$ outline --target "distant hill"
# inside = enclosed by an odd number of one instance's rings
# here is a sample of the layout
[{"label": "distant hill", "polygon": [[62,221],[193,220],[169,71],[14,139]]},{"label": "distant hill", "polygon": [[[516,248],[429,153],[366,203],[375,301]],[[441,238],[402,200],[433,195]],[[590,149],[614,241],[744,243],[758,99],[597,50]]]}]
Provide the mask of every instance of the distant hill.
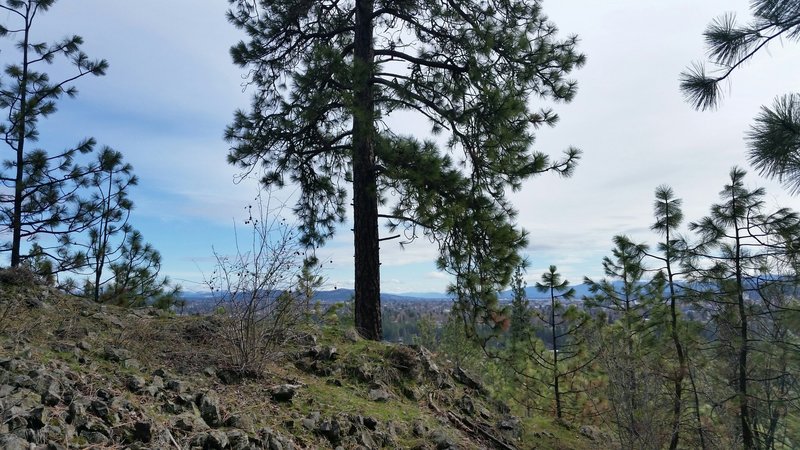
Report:
[{"label": "distant hill", "polygon": [[[400,302],[441,300],[446,302],[453,299],[448,293],[430,292],[409,292],[400,294],[384,293],[380,294],[382,302]],[[313,300],[325,303],[342,302],[350,300],[354,294],[354,289],[339,288],[339,289],[320,291],[316,292]],[[181,295],[183,299],[192,304],[209,304],[214,303],[214,296],[209,292],[188,292]],[[526,291],[527,299],[535,301],[543,301],[549,299],[548,294],[537,291],[534,286],[527,286]],[[574,287],[576,291],[576,299],[579,299],[586,295],[590,295],[587,285],[581,284]],[[513,295],[511,290],[507,290],[500,293],[500,300],[511,300]]]},{"label": "distant hill", "polygon": [[452,298],[450,294],[439,292],[408,292],[406,293],[401,293],[396,295],[408,298],[427,299],[450,299]]},{"label": "distant hill", "polygon": [[[549,293],[543,293],[538,291],[535,286],[527,286],[525,290],[527,299],[533,301],[545,301],[550,299]],[[579,301],[582,297],[591,295],[587,284],[583,284],[571,286],[576,290],[575,299]],[[511,300],[513,297],[513,293],[511,290],[507,290],[500,293],[500,300]],[[615,286],[618,282],[614,282]],[[618,283],[621,285],[621,282]]]},{"label": "distant hill", "polygon": [[[447,301],[453,299],[449,294],[437,292],[408,292],[399,294],[381,293],[382,302],[401,302],[438,300]],[[319,291],[314,295],[314,300],[326,303],[349,301],[354,295],[354,289],[341,289]],[[209,304],[214,302],[213,294],[206,292],[190,292],[181,294],[184,299],[193,304]],[[532,301],[549,301],[549,294],[540,292],[532,285],[525,288],[527,298]],[[579,300],[586,296],[591,296],[588,285],[584,284],[572,285],[576,292],[575,299]],[[503,301],[510,301],[513,297],[512,290],[507,290],[500,293],[499,297]],[[616,280],[612,282],[616,289],[621,289],[622,281]],[[745,280],[746,285],[755,285],[755,280]],[[779,277],[775,277],[775,281],[779,281]]]},{"label": "distant hill", "polygon": [[[429,301],[439,299],[448,300],[447,294],[441,293],[411,293],[401,294],[381,293],[381,300],[385,302]],[[342,288],[338,289],[321,291],[316,292],[313,299],[324,303],[342,302],[350,300],[354,294],[354,289],[347,289]],[[210,305],[216,302],[215,297],[211,292],[184,292],[180,296],[189,303],[195,305]]]},{"label": "distant hill", "polygon": [[[331,302],[347,301],[354,297],[354,290],[352,289],[339,288],[334,290],[316,292],[313,299],[324,303]],[[432,296],[419,295],[415,294],[401,294],[381,293],[381,300],[385,302],[423,300],[439,298],[446,298],[446,294],[432,294]]]}]

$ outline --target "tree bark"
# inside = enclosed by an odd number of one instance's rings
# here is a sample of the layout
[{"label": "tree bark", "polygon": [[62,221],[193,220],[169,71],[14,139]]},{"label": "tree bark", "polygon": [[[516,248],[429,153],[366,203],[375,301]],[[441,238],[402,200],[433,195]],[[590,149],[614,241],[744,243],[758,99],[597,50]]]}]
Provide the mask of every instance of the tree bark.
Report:
[{"label": "tree bark", "polygon": [[26,9],[24,34],[22,50],[23,55],[22,72],[20,86],[20,108],[19,115],[16,119],[17,123],[16,170],[15,176],[14,205],[12,225],[11,267],[18,267],[21,262],[21,239],[22,217],[22,199],[24,191],[24,148],[26,133],[27,97],[28,65],[30,23],[29,19],[30,11],[30,4]]},{"label": "tree bark", "polygon": [[356,5],[354,38],[353,85],[354,100],[353,111],[353,186],[355,266],[355,328],[365,339],[380,340],[382,335],[380,296],[380,276],[377,181],[375,167],[376,162],[374,145],[375,137],[373,85],[372,81],[374,54],[372,39],[373,31],[372,15],[374,7],[374,0],[357,0]]},{"label": "tree bark", "polygon": [[[683,387],[683,381],[687,371],[687,366],[686,359],[678,330],[678,318],[674,285],[673,276],[671,265],[672,255],[670,251],[670,234],[669,225],[667,225],[665,238],[666,250],[666,267],[669,285],[670,301],[671,335],[676,351],[679,366],[678,371],[673,382],[674,391],[673,398],[673,409],[672,436],[670,442],[670,450],[676,450],[679,446],[681,417],[683,405],[682,399]],[[669,208],[667,204],[666,224],[670,224]]]},{"label": "tree bark", "polygon": [[94,301],[99,303],[100,297],[102,275],[108,251],[110,213],[113,194],[113,170],[109,170],[109,176],[106,197],[100,223],[98,227],[98,237],[97,250],[94,263],[95,277],[95,282],[93,292]]},{"label": "tree bark", "polygon": [[[742,249],[738,220],[734,222],[735,238],[735,272],[737,291],[737,303],[739,319],[740,346],[738,354],[738,381],[737,385],[743,443],[745,449],[751,449],[755,448],[754,436],[750,424],[748,394],[747,365],[748,353],[748,319],[743,292],[743,279],[741,263],[742,257],[741,251]],[[736,205],[736,198],[734,194],[733,200],[733,204]]]},{"label": "tree bark", "polygon": [[692,371],[691,367],[689,367],[687,362],[688,374],[692,389],[694,403],[695,417],[697,424],[697,430],[700,441],[700,450],[706,450],[707,448],[705,441],[705,433],[700,411],[700,402],[697,388]]}]

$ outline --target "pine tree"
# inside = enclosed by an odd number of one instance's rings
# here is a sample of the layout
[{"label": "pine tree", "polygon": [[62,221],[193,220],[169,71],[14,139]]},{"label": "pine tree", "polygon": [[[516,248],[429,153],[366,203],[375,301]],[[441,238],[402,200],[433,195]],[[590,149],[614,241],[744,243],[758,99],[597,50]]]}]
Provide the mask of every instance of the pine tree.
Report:
[{"label": "pine tree", "polygon": [[528,345],[529,341],[533,334],[533,319],[534,315],[530,307],[530,303],[527,298],[526,289],[526,284],[523,277],[523,267],[517,267],[511,284],[512,298],[510,315],[509,340],[510,349],[512,356],[525,351],[524,347]]},{"label": "pine tree", "polygon": [[[537,291],[550,295],[550,317],[545,321],[550,328],[550,332],[552,352],[552,385],[556,406],[556,414],[558,418],[562,418],[561,391],[559,387],[559,382],[563,375],[559,368],[559,340],[572,335],[583,323],[579,324],[573,329],[569,329],[565,332],[561,332],[557,329],[567,321],[561,318],[563,307],[559,299],[569,300],[575,298],[575,290],[569,284],[568,280],[562,280],[556,266],[551,265],[548,272],[542,274],[541,283],[536,283]],[[575,357],[574,352],[566,352],[563,358],[570,358]],[[574,343],[568,347],[573,347]],[[558,316],[560,320],[556,321]]]},{"label": "pine tree", "polygon": [[[0,226],[11,234],[11,242],[3,246],[3,250],[10,252],[11,265],[17,267],[26,256],[48,257],[58,262],[56,270],[68,270],[85,264],[77,254],[64,254],[63,249],[69,246],[71,238],[93,226],[98,220],[100,205],[81,197],[81,191],[98,167],[93,165],[81,165],[75,159],[93,150],[95,143],[94,139],[86,139],[75,146],[53,154],[41,149],[31,147],[39,138],[38,122],[56,112],[56,102],[64,96],[73,97],[78,93],[72,83],[81,77],[104,75],[108,65],[105,60],[91,60],[80,49],[83,40],[77,35],[51,44],[35,41],[34,19],[50,9],[56,0],[6,0],[0,9],[6,13],[10,23],[0,26],[0,35],[18,38],[16,44],[19,60],[6,65],[0,93],[0,109],[5,112],[0,127],[0,133],[12,156],[4,161],[0,181],[11,193],[0,197]],[[42,68],[53,64],[57,60],[65,60],[72,72],[53,82]],[[22,242],[36,240],[36,255],[25,255]],[[49,235],[55,242],[45,243],[39,239]],[[68,73],[62,67],[57,73]]]},{"label": "pine tree", "polygon": [[91,186],[95,191],[93,202],[101,205],[99,222],[88,230],[88,241],[85,245],[87,249],[86,254],[87,263],[93,277],[92,294],[94,301],[99,301],[103,288],[112,279],[103,277],[107,268],[122,258],[127,236],[134,231],[128,220],[134,205],[128,196],[129,188],[137,184],[138,180],[132,173],[133,169],[131,165],[123,162],[122,154],[109,148],[104,148],[98,155],[98,171],[94,173],[91,179]]},{"label": "pine tree", "polygon": [[510,308],[509,327],[508,331],[499,350],[489,353],[497,363],[499,375],[493,378],[501,380],[498,384],[500,388],[498,394],[507,398],[524,408],[526,417],[531,417],[532,411],[536,408],[543,385],[538,377],[537,368],[533,364],[530,357],[531,347],[540,344],[534,326],[535,311],[531,308],[526,292],[526,284],[524,280],[524,266],[520,265],[515,270],[511,285],[512,300]]},{"label": "pine tree", "polygon": [[[576,50],[576,37],[558,40],[556,27],[543,16],[539,2],[505,0],[496,2],[415,0],[394,2],[374,1],[232,0],[228,19],[250,37],[231,48],[235,63],[248,70],[248,83],[255,88],[250,112],[239,111],[225,134],[231,146],[229,161],[247,172],[262,169],[264,184],[280,186],[293,182],[302,192],[295,207],[306,246],[322,245],[346,215],[347,187],[352,183],[355,255],[355,318],[358,331],[369,339],[381,338],[379,224],[383,220],[391,230],[403,228],[409,241],[424,235],[440,244],[439,267],[456,275],[453,291],[462,301],[461,309],[475,316],[494,307],[498,289],[508,285],[527,239],[513,223],[514,212],[505,195],[506,188],[518,189],[528,177],[550,170],[569,176],[580,154],[571,148],[559,162],[531,149],[535,127],[554,124],[557,117],[548,107],[534,112],[527,102],[534,97],[568,102],[576,93],[576,83],[564,77],[585,60]],[[384,119],[397,111],[413,111],[430,121],[433,133],[447,132],[446,150],[430,140],[421,141],[389,129]]]},{"label": "pine tree", "polygon": [[738,431],[745,449],[762,448],[769,428],[759,425],[764,418],[763,398],[754,394],[753,389],[769,377],[759,375],[751,359],[760,346],[775,347],[768,341],[754,332],[767,314],[773,315],[781,308],[771,309],[759,304],[759,299],[769,305],[768,297],[764,296],[765,286],[785,284],[768,271],[775,262],[783,260],[794,253],[800,233],[800,220],[797,214],[784,208],[766,214],[764,200],[765,192],[763,188],[747,189],[744,185],[745,170],[735,167],[730,171],[730,181],[720,193],[722,202],[712,205],[710,215],[689,224],[689,228],[698,234],[700,241],[688,251],[691,258],[684,261],[692,280],[705,287],[705,303],[711,310],[717,335],[717,348],[721,356],[731,361],[729,375],[737,410]]},{"label": "pine tree", "polygon": [[512,283],[512,301],[510,310],[510,327],[505,339],[498,342],[503,351],[486,350],[499,363],[509,398],[524,407],[529,417],[534,408],[552,414],[554,405],[557,418],[562,419],[567,412],[579,414],[579,397],[584,391],[579,375],[593,359],[586,353],[586,343],[580,331],[589,321],[589,316],[573,305],[565,307],[560,300],[574,298],[575,291],[566,280],[562,280],[555,266],[550,266],[550,271],[542,274],[542,283],[536,283],[537,290],[548,293],[550,300],[549,308],[532,307],[527,297],[521,267],[516,270]]},{"label": "pine tree", "polygon": [[754,309],[751,335],[753,343],[752,350],[752,395],[756,402],[754,409],[757,413],[752,417],[753,427],[757,431],[756,440],[758,447],[767,449],[776,448],[800,441],[800,425],[791,419],[792,413],[800,408],[798,393],[797,375],[800,371],[800,361],[797,350],[800,343],[797,332],[797,313],[800,309],[796,287],[797,273],[795,268],[787,268],[774,263],[764,267],[761,274],[753,280],[754,302],[759,306]]},{"label": "pine tree", "polygon": [[[704,34],[712,66],[716,69],[708,72],[703,64],[696,64],[681,75],[681,88],[687,99],[695,108],[704,110],[716,107],[720,103],[721,92],[720,85],[736,71],[772,42],[779,42],[783,40],[796,41],[800,38],[800,4],[795,0],[752,0],[751,5],[752,18],[749,23],[739,24],[733,14],[726,14],[715,20],[707,29]],[[778,179],[794,194],[800,193],[800,93],[790,93],[777,98],[771,107],[763,106],[748,134],[749,160],[760,173]]]},{"label": "pine tree", "polygon": [[[673,190],[669,186],[663,185],[656,188],[655,195],[654,210],[655,222],[650,229],[663,236],[663,240],[657,245],[661,255],[653,256],[663,264],[663,268],[656,276],[663,277],[669,308],[667,327],[676,355],[678,366],[672,378],[673,384],[672,435],[670,441],[670,449],[675,450],[678,446],[680,439],[680,429],[683,406],[684,379],[688,371],[688,363],[685,348],[679,328],[678,289],[676,278],[676,271],[679,267],[682,255],[686,248],[685,242],[677,236],[677,230],[683,219],[683,214],[681,208],[682,201],[674,196]],[[701,432],[700,439],[704,439]]]},{"label": "pine tree", "polygon": [[619,440],[624,448],[659,448],[663,446],[663,433],[656,424],[664,419],[658,415],[660,406],[661,374],[655,370],[657,362],[652,361],[652,343],[655,332],[655,324],[650,320],[660,301],[661,283],[650,283],[644,279],[647,269],[644,263],[648,248],[645,244],[636,244],[626,236],[618,235],[613,238],[615,246],[612,251],[612,256],[603,258],[605,278],[598,282],[585,278],[592,296],[584,299],[586,306],[607,312],[611,324],[598,336],[597,349],[599,362],[604,365],[609,380],[607,391],[614,415]]},{"label": "pine tree", "polygon": [[305,308],[309,308],[314,296],[318,290],[324,283],[324,279],[319,273],[320,266],[317,258],[307,258],[303,263],[301,271],[297,276],[297,283],[294,294],[298,302],[305,306]]},{"label": "pine tree", "polygon": [[118,304],[127,307],[154,304],[164,309],[168,309],[176,303],[181,290],[181,286],[172,284],[167,276],[160,276],[161,264],[161,254],[150,244],[144,242],[142,234],[136,230],[132,230],[126,237],[120,251],[120,257],[114,262],[109,265],[112,277],[107,287],[102,293],[101,300]]},{"label": "pine tree", "polygon": [[[648,310],[648,296],[647,287],[643,280],[646,269],[643,263],[648,247],[644,244],[635,244],[627,236],[619,235],[613,238],[615,247],[612,251],[612,257],[604,257],[602,264],[606,278],[596,282],[587,277],[583,280],[593,295],[585,299],[587,306],[603,308],[609,311],[612,315],[611,319],[617,319],[622,323],[624,344],[632,356],[635,343],[635,335],[639,333],[641,324]],[[614,280],[621,281],[621,286],[615,285]]]}]

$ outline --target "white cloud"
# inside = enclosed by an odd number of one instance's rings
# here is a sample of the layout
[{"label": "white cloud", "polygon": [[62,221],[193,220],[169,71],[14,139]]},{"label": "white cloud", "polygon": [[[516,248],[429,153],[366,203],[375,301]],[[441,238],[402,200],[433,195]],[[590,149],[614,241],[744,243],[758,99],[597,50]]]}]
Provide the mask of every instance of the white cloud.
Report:
[{"label": "white cloud", "polygon": [[[556,155],[571,144],[586,151],[573,179],[563,180],[549,174],[530,181],[511,197],[520,212],[518,220],[531,234],[529,278],[533,281],[552,263],[575,284],[585,275],[600,273],[600,259],[610,251],[612,235],[628,232],[634,239],[656,242],[649,230],[653,189],[667,182],[683,200],[687,222],[705,215],[734,165],[746,166],[743,136],[760,107],[780,94],[797,90],[798,47],[777,45],[735,73],[722,106],[715,112],[695,112],[682,98],[678,88],[678,74],[693,61],[704,57],[702,32],[712,19],[730,10],[747,16],[748,0],[681,0],[666,2],[569,0],[543,3],[544,10],[565,34],[578,34],[589,63],[573,76],[579,81],[579,92],[573,104],[555,106],[562,119],[555,128],[538,131],[536,149]],[[202,255],[219,236],[213,234],[230,225],[254,196],[255,184],[234,185],[231,180],[238,171],[224,162],[228,147],[221,136],[236,107],[247,106],[249,95],[241,90],[241,70],[231,65],[228,49],[241,35],[223,18],[227,3],[187,0],[119,2],[86,0],[57,2],[37,29],[51,38],[74,33],[84,36],[89,56],[108,58],[111,66],[107,77],[80,81],[78,99],[60,102],[60,111],[42,125],[42,145],[60,148],[89,135],[123,152],[143,181],[134,196],[138,215],[164,222],[163,253],[174,277],[189,277],[193,267],[186,262],[193,255]],[[402,249],[392,241],[382,243],[382,274],[387,287],[424,285],[426,289],[443,289],[448,277],[431,270],[438,250],[424,239]],[[330,282],[338,287],[352,287],[352,235],[346,225],[328,245],[317,253],[329,263]],[[430,124],[403,116],[389,119],[400,131],[427,137]],[[797,205],[776,183],[762,181],[751,172],[749,183],[766,186],[774,203]],[[175,222],[192,223],[195,242],[173,245],[183,236],[168,229]]]},{"label": "white cloud", "polygon": [[428,278],[436,280],[450,280],[451,276],[448,274],[444,272],[440,271],[436,270],[438,271],[433,271],[427,272],[425,276]]}]

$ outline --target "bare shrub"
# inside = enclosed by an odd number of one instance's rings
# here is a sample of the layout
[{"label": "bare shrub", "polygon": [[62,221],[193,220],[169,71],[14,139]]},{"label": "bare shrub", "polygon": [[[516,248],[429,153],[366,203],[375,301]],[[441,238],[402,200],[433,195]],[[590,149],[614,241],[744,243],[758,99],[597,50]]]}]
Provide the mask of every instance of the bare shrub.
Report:
[{"label": "bare shrub", "polygon": [[269,360],[292,336],[292,328],[305,318],[310,296],[298,290],[298,281],[305,265],[311,264],[305,257],[305,247],[300,243],[298,230],[289,224],[281,214],[283,207],[271,205],[272,199],[267,192],[261,192],[256,198],[256,207],[248,206],[249,218],[245,222],[249,232],[247,238],[242,238],[236,233],[236,253],[230,256],[214,251],[216,267],[206,282],[212,291],[222,323],[217,331],[220,341],[225,347],[225,354],[229,359],[230,366],[225,368],[246,376],[259,376]]},{"label": "bare shrub", "polygon": [[613,332],[601,331],[593,335],[599,350],[597,360],[607,376],[604,393],[609,403],[610,418],[621,448],[629,449],[642,448],[664,448],[668,445],[671,429],[664,425],[669,423],[669,410],[664,406],[670,403],[669,391],[665,389],[663,374],[659,371],[660,361],[658,352],[646,354],[637,346],[632,352],[628,347],[618,345],[620,333],[619,328],[612,328]]},{"label": "bare shrub", "polygon": [[24,266],[19,267],[13,267],[2,269],[0,269],[0,285],[11,286],[16,286],[31,287],[45,284],[44,280],[35,272],[31,268]]}]

